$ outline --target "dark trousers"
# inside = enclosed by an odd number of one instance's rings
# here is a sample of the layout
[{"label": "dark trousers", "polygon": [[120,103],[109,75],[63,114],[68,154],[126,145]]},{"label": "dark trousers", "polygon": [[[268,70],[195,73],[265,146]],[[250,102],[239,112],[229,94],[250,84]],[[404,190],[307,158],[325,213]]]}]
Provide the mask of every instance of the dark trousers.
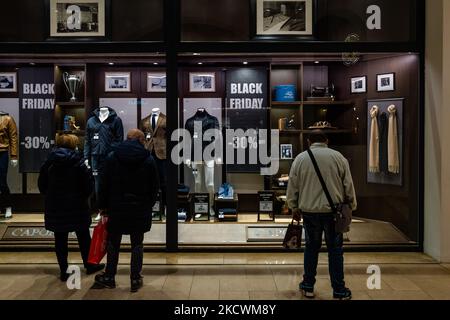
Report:
[{"label": "dark trousers", "polygon": [[[55,250],[57,258],[61,273],[66,273],[68,266],[68,232],[55,232]],[[91,237],[90,235],[89,228],[87,228],[76,232],[82,258],[85,268],[88,267],[88,259],[91,241]]]},{"label": "dark trousers", "polygon": [[7,180],[9,164],[9,153],[4,151],[5,152],[0,152],[0,187],[1,199],[0,203],[2,208],[6,208],[11,206],[10,193],[10,189],[9,189]]},{"label": "dark trousers", "polygon": [[343,235],[335,232],[335,225],[334,216],[331,214],[303,214],[306,240],[304,259],[304,266],[305,270],[304,279],[304,283],[310,286],[314,286],[316,281],[317,269],[319,253],[322,245],[322,237],[324,232],[328,252],[329,264],[329,272],[332,286],[335,291],[340,291],[345,287],[344,276],[343,238]]},{"label": "dark trousers", "polygon": [[[131,274],[130,276],[132,280],[136,280],[140,278],[142,269],[143,261],[143,247],[144,233],[140,232],[130,234],[131,242],[131,251],[132,249],[130,266],[131,270]],[[118,233],[111,233],[108,235],[107,254],[107,266],[105,271],[107,277],[114,278],[117,272],[117,268],[119,260],[119,255],[121,242],[122,238],[122,234]]]},{"label": "dark trousers", "polygon": [[167,204],[166,199],[166,190],[167,164],[167,160],[162,160],[158,158],[154,152],[153,151],[152,155],[155,160],[158,171],[159,180],[161,192],[162,204],[162,208],[164,209]]},{"label": "dark trousers", "polygon": [[99,188],[100,182],[100,176],[103,171],[105,164],[106,160],[106,156],[92,156],[91,163],[92,172],[94,177],[95,187],[95,194],[97,201],[98,199]]}]

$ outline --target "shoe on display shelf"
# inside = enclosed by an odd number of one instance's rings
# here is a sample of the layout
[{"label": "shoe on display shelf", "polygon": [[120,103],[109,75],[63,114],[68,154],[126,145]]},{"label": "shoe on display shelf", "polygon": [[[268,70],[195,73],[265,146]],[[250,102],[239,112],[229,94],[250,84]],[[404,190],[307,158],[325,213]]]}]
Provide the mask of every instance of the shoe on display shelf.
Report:
[{"label": "shoe on display shelf", "polygon": [[9,208],[6,208],[5,219],[11,219],[13,216],[12,212],[12,208],[11,207],[7,207]]}]

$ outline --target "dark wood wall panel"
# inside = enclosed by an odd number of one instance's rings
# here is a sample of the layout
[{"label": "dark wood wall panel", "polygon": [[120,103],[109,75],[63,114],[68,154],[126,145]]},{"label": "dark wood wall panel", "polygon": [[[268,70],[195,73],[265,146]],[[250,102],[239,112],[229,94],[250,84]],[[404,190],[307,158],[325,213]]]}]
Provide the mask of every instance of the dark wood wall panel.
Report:
[{"label": "dark wood wall panel", "polygon": [[140,41],[151,40],[156,41],[158,40],[163,41],[163,12],[164,0],[113,0],[112,3],[112,41]]},{"label": "dark wood wall panel", "polygon": [[[163,12],[164,0],[111,0],[111,41],[163,41]],[[48,38],[49,30],[47,30],[47,16],[45,0],[15,0],[11,1],[3,1],[0,13],[0,20],[2,25],[0,29],[0,42],[35,42],[44,41]]]},{"label": "dark wood wall panel", "polygon": [[182,41],[247,41],[250,36],[250,9],[249,1],[243,0],[183,0],[181,3],[181,9]]},{"label": "dark wood wall panel", "polygon": [[[342,64],[337,64],[330,66],[330,80],[336,84],[338,99],[354,100],[359,120],[358,146],[347,146],[341,150],[350,161],[354,180],[359,202],[358,216],[391,222],[413,240],[417,240],[418,232],[418,209],[415,202],[418,197],[419,168],[418,163],[419,157],[418,148],[419,134],[418,130],[419,118],[419,70],[418,57],[414,55],[403,55],[398,57],[378,59],[360,62],[351,67],[347,67]],[[404,136],[403,186],[380,185],[367,183],[367,99],[389,99],[391,98],[405,98],[404,115],[403,123],[404,127],[403,138]],[[396,75],[396,90],[392,92],[377,92],[376,83],[377,74],[389,73],[393,71]],[[350,77],[362,76],[367,75],[367,94],[350,94]]]},{"label": "dark wood wall panel", "polygon": [[41,41],[45,39],[46,32],[45,13],[45,0],[15,0],[13,1],[2,1],[2,7],[0,11],[0,19],[1,23],[0,34],[0,42],[9,41],[13,42],[18,41]]}]

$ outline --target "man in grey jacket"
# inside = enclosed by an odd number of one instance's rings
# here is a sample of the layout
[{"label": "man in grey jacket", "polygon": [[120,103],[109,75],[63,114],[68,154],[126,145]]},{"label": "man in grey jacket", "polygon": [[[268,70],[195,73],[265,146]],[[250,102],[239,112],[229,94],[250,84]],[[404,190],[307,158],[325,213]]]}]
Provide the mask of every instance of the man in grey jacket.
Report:
[{"label": "man in grey jacket", "polygon": [[[316,280],[317,268],[319,252],[322,245],[322,238],[324,232],[329,258],[329,269],[334,299],[351,299],[351,291],[345,287],[344,277],[343,234],[336,233],[333,211],[330,207],[311,160],[307,152],[303,152],[295,160],[291,168],[287,193],[287,199],[289,207],[292,211],[295,219],[300,220],[302,216],[305,229],[306,241],[304,260],[304,276],[303,281],[300,285],[300,289],[307,298],[314,298],[314,287]],[[332,198],[336,204],[346,201],[350,204],[352,210],[356,210],[357,205],[354,187],[348,161],[337,151],[328,148],[328,139],[322,131],[317,130],[310,135],[308,141],[310,148],[316,159],[319,167]]]}]

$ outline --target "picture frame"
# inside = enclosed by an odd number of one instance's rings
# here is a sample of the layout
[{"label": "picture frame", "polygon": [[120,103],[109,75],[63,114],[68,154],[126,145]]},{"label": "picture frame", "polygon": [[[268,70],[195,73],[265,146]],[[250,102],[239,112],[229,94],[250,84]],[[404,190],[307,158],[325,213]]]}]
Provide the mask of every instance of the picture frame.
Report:
[{"label": "picture frame", "polygon": [[124,93],[131,92],[131,73],[129,72],[105,72],[105,92],[113,92]]},{"label": "picture frame", "polygon": [[111,0],[46,0],[46,11],[48,31],[48,40],[80,41],[93,40],[108,40],[110,33],[110,14]]},{"label": "picture frame", "polygon": [[0,93],[16,93],[17,91],[17,73],[15,72],[0,72]]},{"label": "picture frame", "polygon": [[147,75],[147,91],[148,93],[157,92],[157,93],[166,92],[166,73],[162,72],[148,72]]},{"label": "picture frame", "polygon": [[284,160],[292,160],[293,158],[293,145],[291,144],[282,144],[280,145],[280,149],[281,159]]},{"label": "picture frame", "polygon": [[395,73],[388,73],[384,74],[378,74],[377,77],[377,91],[380,92],[390,92],[395,91]]},{"label": "picture frame", "polygon": [[203,73],[199,72],[199,73],[198,73],[193,72],[189,73],[189,88],[190,92],[196,93],[209,92],[216,92],[216,75],[214,72],[208,73],[209,72]]},{"label": "picture frame", "polygon": [[352,77],[351,80],[351,92],[352,94],[356,94],[367,93],[367,76],[361,76],[357,77]]},{"label": "picture frame", "polygon": [[253,40],[293,40],[297,41],[306,40],[314,40],[316,25],[316,0],[251,0],[251,11],[250,28]]}]

